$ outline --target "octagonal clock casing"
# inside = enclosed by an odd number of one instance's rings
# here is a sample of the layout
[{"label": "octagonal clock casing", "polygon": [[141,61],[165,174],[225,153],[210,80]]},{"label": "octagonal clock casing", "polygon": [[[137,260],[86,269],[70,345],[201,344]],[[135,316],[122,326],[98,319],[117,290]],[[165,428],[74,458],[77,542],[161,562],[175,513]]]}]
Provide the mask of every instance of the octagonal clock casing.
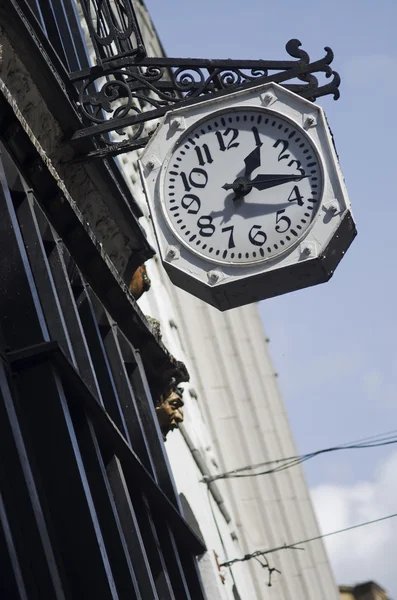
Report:
[{"label": "octagonal clock casing", "polygon": [[203,102],[167,113],[140,159],[139,167],[162,262],[173,283],[221,310],[225,310],[313,285],[329,280],[356,233],[349,202],[325,115],[321,108],[276,84],[272,83]]}]

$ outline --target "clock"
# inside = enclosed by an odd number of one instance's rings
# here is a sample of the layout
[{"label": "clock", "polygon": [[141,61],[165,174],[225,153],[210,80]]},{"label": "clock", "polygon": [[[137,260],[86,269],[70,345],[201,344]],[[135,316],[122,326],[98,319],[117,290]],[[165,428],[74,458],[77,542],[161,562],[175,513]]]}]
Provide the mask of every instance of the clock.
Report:
[{"label": "clock", "polygon": [[178,240],[192,252],[210,263],[235,266],[252,265],[271,260],[290,251],[309,230],[320,207],[324,185],[321,159],[313,142],[301,127],[282,116],[260,108],[247,107],[215,112],[197,123],[182,136],[166,158],[160,186],[161,205],[168,225]]},{"label": "clock", "polygon": [[330,278],[356,233],[349,202],[329,129],[322,109],[276,84],[265,85],[192,105],[167,114],[146,148],[139,162],[140,172],[163,265],[175,284],[222,310],[238,306],[326,281]]}]

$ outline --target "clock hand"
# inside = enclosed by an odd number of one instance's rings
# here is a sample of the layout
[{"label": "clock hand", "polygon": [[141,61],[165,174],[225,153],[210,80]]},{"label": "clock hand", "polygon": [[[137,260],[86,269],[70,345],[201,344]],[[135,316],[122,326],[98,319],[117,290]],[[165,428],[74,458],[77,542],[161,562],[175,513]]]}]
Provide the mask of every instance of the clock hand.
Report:
[{"label": "clock hand", "polygon": [[281,185],[288,182],[295,181],[300,181],[303,179],[308,177],[308,175],[304,175],[296,176],[298,175],[278,174],[268,174],[264,175],[259,175],[249,182],[251,186],[259,190],[267,189]]},{"label": "clock hand", "polygon": [[235,189],[236,193],[233,200],[235,201],[239,200],[252,189],[246,185],[241,185],[242,178],[247,183],[253,171],[261,166],[260,148],[262,144],[258,138],[257,144],[253,151],[244,159],[245,167],[245,172],[243,178],[239,177],[240,182],[238,186],[234,188],[230,187],[226,184],[222,187],[225,189]]},{"label": "clock hand", "polygon": [[267,189],[273,187],[292,181],[299,181],[309,176],[307,175],[272,174],[257,175],[252,181],[242,178],[238,178],[231,184],[225,184],[221,187],[226,190],[243,191],[245,196],[253,187],[259,190]]},{"label": "clock hand", "polygon": [[260,167],[261,163],[260,150],[260,146],[257,146],[244,160],[246,166],[244,175],[245,177],[249,177],[256,168]]}]

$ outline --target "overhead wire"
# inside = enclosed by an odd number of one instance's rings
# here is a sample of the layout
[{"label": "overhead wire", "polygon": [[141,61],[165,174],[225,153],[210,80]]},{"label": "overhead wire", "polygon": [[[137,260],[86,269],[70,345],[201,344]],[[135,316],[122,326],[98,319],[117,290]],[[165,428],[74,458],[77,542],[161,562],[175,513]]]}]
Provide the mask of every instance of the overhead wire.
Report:
[{"label": "overhead wire", "polygon": [[[397,443],[397,430],[391,430],[391,431],[350,442],[337,446],[321,449],[310,453],[262,462],[238,468],[222,473],[207,476],[201,480],[207,483],[220,479],[252,477],[275,473],[285,470],[302,463],[319,455],[344,450],[359,449],[379,447],[395,444]],[[276,466],[266,470],[254,473],[245,471],[253,471],[261,467],[276,465]]]},{"label": "overhead wire", "polygon": [[[203,479],[207,483],[216,479],[235,477],[243,477],[256,476],[281,471],[306,461],[318,455],[339,450],[368,448],[385,446],[397,443],[397,429],[356,440],[341,445],[323,449],[302,455],[293,456],[282,459],[277,459],[239,468],[225,473]],[[288,549],[293,550],[305,550],[299,546],[324,538],[340,534],[359,528],[374,524],[397,517],[397,513],[389,515],[323,534],[291,544],[287,544],[266,550],[258,550],[243,557],[224,561],[218,566],[230,568],[234,563],[255,559],[264,568],[268,570],[268,586],[272,586],[272,576],[273,572],[282,573],[277,569],[270,566],[267,555],[279,551]],[[260,473],[244,473],[244,471],[256,469],[260,467],[279,463],[277,467]],[[264,563],[259,560],[259,556],[265,561]]]},{"label": "overhead wire", "polygon": [[[215,513],[214,508],[211,501],[211,497],[210,488],[207,488],[208,500],[212,517],[217,531],[224,554],[224,556],[227,556],[227,551],[219,525]],[[230,574],[234,585],[237,590],[237,586],[235,578],[232,570],[230,567]]]},{"label": "overhead wire", "polygon": [[219,566],[224,567],[229,567],[237,562],[243,562],[248,560],[255,559],[260,556],[264,556],[279,551],[288,549],[297,550],[305,550],[299,546],[321,539],[343,533],[387,520],[397,517],[397,513],[396,513],[381,517],[344,528],[323,534],[291,544],[287,544],[266,550],[259,550],[240,558],[237,558],[224,562]]},{"label": "overhead wire", "polygon": [[377,439],[376,440],[386,437],[394,437],[390,435],[392,434],[397,435],[397,429],[395,429],[389,431],[362,438],[356,439],[341,445],[347,445],[370,441]]}]

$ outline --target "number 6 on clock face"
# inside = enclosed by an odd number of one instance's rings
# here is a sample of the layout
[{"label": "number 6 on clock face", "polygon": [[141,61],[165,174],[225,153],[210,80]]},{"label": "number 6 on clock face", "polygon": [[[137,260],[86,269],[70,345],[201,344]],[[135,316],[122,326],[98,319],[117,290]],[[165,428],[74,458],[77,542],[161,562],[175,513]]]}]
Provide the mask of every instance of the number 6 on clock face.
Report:
[{"label": "number 6 on clock face", "polygon": [[210,262],[221,265],[242,266],[272,260],[296,246],[308,232],[320,207],[324,188],[322,164],[313,142],[302,128],[285,117],[265,109],[248,107],[220,111],[200,121],[184,134],[168,157],[163,167],[161,198],[163,211],[169,226],[179,241],[193,252]]}]

